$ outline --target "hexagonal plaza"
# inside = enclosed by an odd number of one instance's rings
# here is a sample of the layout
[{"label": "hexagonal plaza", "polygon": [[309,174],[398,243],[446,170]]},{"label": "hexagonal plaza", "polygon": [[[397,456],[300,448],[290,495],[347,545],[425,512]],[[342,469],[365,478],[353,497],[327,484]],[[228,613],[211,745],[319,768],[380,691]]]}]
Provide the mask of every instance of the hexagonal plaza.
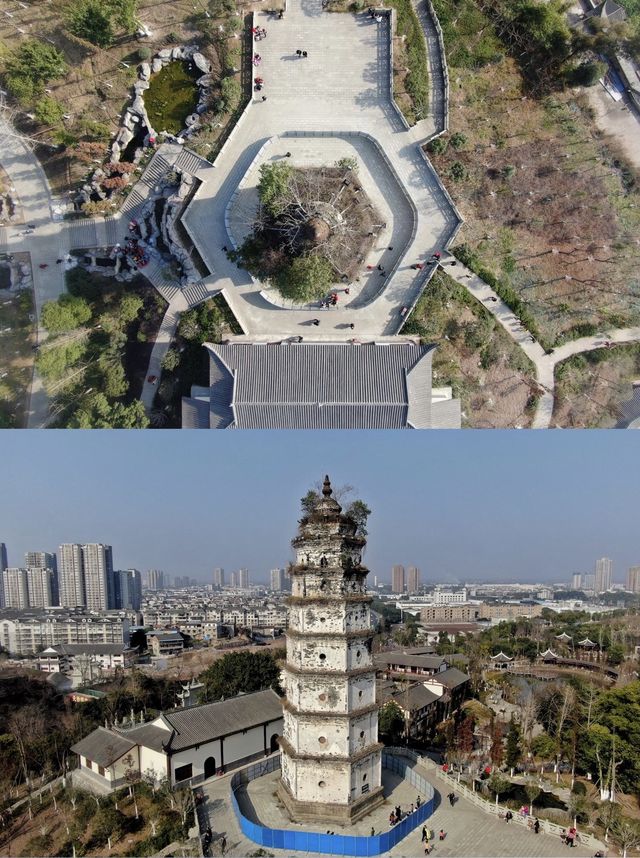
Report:
[{"label": "hexagonal plaza", "polygon": [[[242,368],[225,363],[220,351],[211,353],[210,387],[197,387],[183,403],[184,428],[237,428],[235,392],[242,387],[237,375],[243,371],[250,377],[266,371],[262,391],[252,392],[252,405],[264,404],[265,417],[256,416],[249,425],[268,428],[334,426],[326,406],[343,415],[338,425],[344,428],[393,428],[384,421],[369,423],[367,414],[379,414],[383,376],[362,387],[354,402],[352,386],[335,384],[353,365],[336,346],[368,345],[367,367],[374,352],[415,346],[414,358],[390,361],[397,366],[397,395],[393,402],[406,417],[392,427],[460,426],[459,406],[448,389],[431,392],[430,360],[423,385],[409,384],[405,376],[423,357],[417,342],[397,334],[435,269],[428,263],[435,252],[446,248],[460,225],[460,217],[421,148],[436,128],[429,118],[410,129],[394,103],[391,91],[391,18],[385,15],[378,21],[367,14],[336,14],[323,11],[321,0],[291,0],[282,19],[264,12],[255,16],[256,26],[267,31],[253,49],[260,52],[259,78],[264,82],[244,111],[211,168],[198,168],[199,187],[182,215],[181,222],[211,274],[181,292],[179,311],[221,291],[245,334],[236,343],[299,343],[335,346],[323,353],[288,348],[283,372],[289,380],[285,401],[278,401],[268,383],[268,368],[254,348],[243,353]],[[330,167],[346,157],[358,163],[358,180],[379,216],[368,258],[358,258],[359,274],[335,289],[337,298],[331,308],[287,303],[276,290],[257,280],[228,257],[227,249],[237,248],[251,231],[258,211],[257,186],[260,166],[285,160],[296,169]],[[290,416],[287,405],[304,405],[305,419],[288,417],[285,424],[267,419],[268,408]],[[311,393],[304,379],[308,373],[333,380]],[[389,363],[372,359],[384,376]],[[423,415],[412,424],[408,414]]]}]

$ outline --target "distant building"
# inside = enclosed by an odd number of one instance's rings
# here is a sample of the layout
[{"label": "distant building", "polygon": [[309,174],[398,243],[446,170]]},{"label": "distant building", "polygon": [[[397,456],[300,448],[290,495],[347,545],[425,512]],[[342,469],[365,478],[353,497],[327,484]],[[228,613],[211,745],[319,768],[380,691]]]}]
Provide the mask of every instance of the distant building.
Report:
[{"label": "distant building", "polygon": [[613,564],[611,559],[604,557],[596,561],[595,568],[595,576],[594,589],[597,594],[609,591],[611,589],[613,581]]},{"label": "distant building", "polygon": [[130,623],[127,617],[101,616],[91,615],[85,611],[64,612],[59,610],[38,612],[34,611],[22,611],[5,609],[0,617],[0,643],[10,654],[25,655],[33,654],[44,648],[61,644],[88,643],[128,643]]},{"label": "distant building", "polygon": [[52,571],[51,582],[51,605],[60,605],[57,558],[56,553],[37,551],[30,551],[25,553],[25,568],[30,569],[49,569]]},{"label": "distant building", "polygon": [[576,590],[581,590],[583,587],[583,575],[580,573],[574,573],[572,576],[571,589]]},{"label": "distant building", "polygon": [[407,590],[408,594],[416,594],[419,592],[420,584],[420,572],[418,568],[414,566],[409,566],[407,570]]},{"label": "distant building", "polygon": [[435,605],[449,605],[466,603],[468,597],[466,588],[462,588],[460,591],[447,590],[436,588],[433,597]]},{"label": "distant building", "polygon": [[245,568],[240,568],[237,573],[237,587],[240,589],[249,589],[249,571]]},{"label": "distant building", "polygon": [[420,618],[422,622],[448,622],[452,621],[471,622],[478,620],[485,614],[483,605],[471,604],[453,604],[451,605],[441,605],[425,606],[420,608]]},{"label": "distant building", "polygon": [[157,657],[179,654],[184,650],[184,640],[181,634],[176,630],[156,630],[147,633],[147,643],[153,655]]},{"label": "distant building", "polygon": [[279,592],[285,590],[285,573],[283,568],[277,568],[271,570],[270,575],[270,589]]},{"label": "distant building", "polygon": [[6,544],[2,542],[0,545],[0,572],[1,572],[8,568],[8,564]]},{"label": "distant building", "polygon": [[117,584],[117,593],[116,608],[128,609],[139,611],[142,603],[142,584],[140,570],[132,569],[120,570],[115,573]]},{"label": "distant building", "polygon": [[7,568],[2,572],[3,586],[3,596],[5,608],[28,609],[29,605],[27,578],[27,573],[25,569],[19,568]]},{"label": "distant building", "polygon": [[215,568],[213,571],[213,584],[214,588],[220,589],[224,588],[225,584],[225,574],[223,568]]},{"label": "distant building", "polygon": [[640,593],[640,566],[633,566],[628,569],[627,578],[627,590],[633,593]]},{"label": "distant building", "polygon": [[391,588],[393,593],[401,594],[405,592],[405,571],[403,565],[394,565],[392,568],[392,575]]},{"label": "distant building", "polygon": [[150,590],[161,590],[165,588],[165,577],[163,572],[159,570],[148,570],[146,574],[147,584],[147,588]]},{"label": "distant building", "polygon": [[592,573],[588,573],[583,575],[582,579],[583,581],[583,587],[582,589],[589,593],[593,593],[595,588],[595,575]]},{"label": "distant building", "polygon": [[81,544],[63,544],[59,546],[58,557],[59,597],[61,606],[72,608],[86,606],[86,596],[84,584],[82,549]]},{"label": "distant building", "polygon": [[111,546],[102,544],[83,544],[82,549],[82,560],[86,601],[86,607],[91,611],[99,612],[116,608],[116,598],[112,552]]},{"label": "distant building", "polygon": [[48,647],[38,655],[38,669],[47,673],[61,673],[69,675],[75,672],[81,676],[86,672],[87,662],[91,663],[97,669],[98,673],[92,672],[88,679],[92,680],[104,673],[113,673],[117,670],[125,670],[134,664],[137,655],[136,651],[121,643],[115,644],[63,644],[53,647]]},{"label": "distant building", "polygon": [[34,608],[46,608],[50,607],[54,604],[53,597],[53,591],[54,571],[50,568],[32,567],[28,567],[26,571],[29,607]]}]

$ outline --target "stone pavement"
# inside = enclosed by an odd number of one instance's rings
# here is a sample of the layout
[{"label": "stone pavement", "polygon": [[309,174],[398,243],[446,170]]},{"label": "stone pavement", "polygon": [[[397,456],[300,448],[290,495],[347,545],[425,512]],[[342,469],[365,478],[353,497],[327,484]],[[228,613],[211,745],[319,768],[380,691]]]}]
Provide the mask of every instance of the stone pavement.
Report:
[{"label": "stone pavement", "polygon": [[[267,30],[267,37],[253,44],[262,59],[255,73],[265,80],[263,91],[257,92],[216,160],[215,167],[188,207],[183,220],[213,274],[204,281],[213,292],[222,289],[247,336],[299,335],[317,314],[318,308],[288,308],[268,300],[261,294],[263,287],[227,259],[221,248],[232,243],[223,218],[240,181],[268,140],[273,142],[264,151],[264,160],[278,160],[290,150],[292,166],[333,162],[344,156],[355,156],[363,166],[363,174],[371,179],[367,188],[380,212],[386,215],[376,249],[362,266],[382,264],[389,277],[375,273],[376,289],[363,279],[366,301],[355,292],[347,312],[358,337],[370,338],[397,333],[402,323],[401,308],[414,304],[428,275],[410,267],[448,244],[460,221],[420,148],[419,130],[406,129],[390,97],[388,19],[377,25],[365,12],[358,15],[323,13],[320,0],[291,0],[282,21],[258,12],[255,24]],[[347,323],[333,323],[326,329],[322,323],[313,333],[314,341],[346,341],[354,335]],[[308,59],[296,57],[297,49],[308,51]],[[401,208],[393,204],[401,195],[405,201]]]},{"label": "stone pavement", "polygon": [[[436,839],[433,855],[437,858],[478,858],[555,858],[568,852],[568,848],[555,836],[534,832],[514,823],[509,824],[492,813],[483,811],[460,796],[452,808],[446,798],[448,787],[431,771],[421,769],[420,773],[434,786],[436,797],[436,809],[427,826],[437,832],[442,828],[446,833],[446,839],[441,842]],[[258,845],[243,836],[233,812],[229,796],[230,776],[209,781],[202,786],[207,799],[198,809],[202,827],[206,827],[208,820],[213,832],[212,856],[220,854],[219,839],[224,835],[227,841],[226,855],[245,856],[256,852]],[[417,856],[423,854],[419,827],[388,853],[395,856]],[[266,804],[261,804],[262,816],[260,820],[263,824],[275,826],[276,821],[266,808]],[[569,854],[581,858],[592,855],[592,850],[578,844]],[[392,801],[378,810],[382,820],[387,819],[393,805]],[[291,851],[270,848],[266,850],[275,856],[292,855]],[[362,829],[361,833],[369,833],[372,824],[365,819],[356,828]],[[269,792],[274,792],[275,784],[260,788],[266,802]],[[407,802],[416,800],[411,787],[404,787],[408,792]],[[297,853],[292,854],[314,856],[320,853]]]}]

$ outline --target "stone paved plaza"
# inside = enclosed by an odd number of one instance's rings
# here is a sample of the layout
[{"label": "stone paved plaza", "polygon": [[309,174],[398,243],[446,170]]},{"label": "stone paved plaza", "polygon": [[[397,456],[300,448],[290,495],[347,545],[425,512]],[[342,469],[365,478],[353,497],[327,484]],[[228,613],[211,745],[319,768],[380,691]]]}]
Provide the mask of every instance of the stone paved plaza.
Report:
[{"label": "stone paved plaza", "polygon": [[[262,58],[258,74],[265,80],[264,89],[256,94],[212,168],[200,174],[203,183],[182,219],[212,273],[203,283],[212,293],[222,290],[247,336],[275,339],[300,334],[317,312],[317,308],[291,308],[264,297],[261,285],[227,259],[221,248],[245,237],[255,195],[250,194],[250,180],[235,206],[229,204],[248,171],[254,172],[261,162],[278,161],[289,153],[292,166],[332,164],[342,157],[355,155],[362,166],[363,182],[377,210],[383,215],[383,224],[370,257],[363,261],[361,282],[356,284],[348,302],[340,302],[336,320],[314,330],[314,341],[345,341],[354,335],[344,323],[354,321],[359,338],[396,334],[402,323],[401,309],[415,302],[430,272],[410,268],[415,262],[426,262],[434,251],[446,247],[460,221],[419,147],[434,128],[428,121],[407,130],[391,99],[389,72],[389,20],[377,24],[365,14],[333,14],[322,11],[321,0],[291,0],[282,21],[259,12],[255,24],[266,29],[268,36],[253,45]],[[387,274],[367,272],[366,265],[382,266]],[[309,51],[307,60],[296,57],[296,49]],[[224,220],[228,212],[231,235]]]},{"label": "stone paved plaza", "polygon": [[[420,768],[420,773],[435,787],[436,809],[427,826],[437,832],[443,827],[448,837],[442,842],[436,841],[432,855],[442,858],[552,858],[566,854],[579,858],[591,856],[594,852],[580,844],[570,851],[557,836],[538,834],[514,823],[509,824],[492,814],[483,811],[460,796],[453,809],[446,798],[448,787],[432,772]],[[207,800],[200,807],[201,820],[209,819],[213,834],[212,856],[220,854],[218,840],[223,834],[227,841],[226,855],[246,856],[256,852],[260,847],[242,834],[232,808],[229,796],[230,776],[226,776],[203,785]],[[415,790],[388,771],[385,775],[385,793],[391,785],[394,790],[387,803],[351,828],[348,833],[369,834],[372,826],[378,832],[387,830],[389,814],[395,803],[401,800],[404,810],[416,798]],[[275,773],[249,785],[250,793],[261,824],[273,827],[301,828],[285,821],[274,796],[278,774]],[[419,827],[387,854],[409,858],[423,854]],[[303,855],[269,847],[265,850],[272,855]],[[304,826],[309,830],[327,831],[327,827]],[[320,853],[305,853],[312,856]]]}]

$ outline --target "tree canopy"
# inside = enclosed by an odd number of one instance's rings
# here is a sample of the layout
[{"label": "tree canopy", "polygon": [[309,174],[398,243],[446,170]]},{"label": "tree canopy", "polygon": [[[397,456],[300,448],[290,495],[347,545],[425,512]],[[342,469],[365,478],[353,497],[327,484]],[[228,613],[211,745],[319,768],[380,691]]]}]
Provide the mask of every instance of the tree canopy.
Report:
[{"label": "tree canopy", "polygon": [[327,294],[334,279],[332,266],[325,258],[315,255],[297,257],[286,267],[279,274],[276,279],[277,286],[283,296],[298,303],[304,303],[319,299]]},{"label": "tree canopy", "polygon": [[19,48],[6,60],[6,72],[5,79],[8,87],[15,97],[23,101],[29,101],[43,92],[45,84],[54,79],[60,77],[65,73],[67,68],[63,54],[53,46],[37,39],[28,39],[20,44]]},{"label": "tree canopy", "polygon": [[280,668],[277,660],[284,657],[284,650],[265,650],[258,652],[236,652],[227,654],[213,663],[199,678],[204,685],[202,699],[208,702],[234,696],[241,692],[250,693],[271,687],[279,693]]},{"label": "tree canopy", "polygon": [[45,328],[52,333],[57,333],[72,330],[84,324],[91,318],[92,312],[90,307],[85,299],[68,294],[62,294],[58,300],[45,303],[42,309],[41,320]]}]

